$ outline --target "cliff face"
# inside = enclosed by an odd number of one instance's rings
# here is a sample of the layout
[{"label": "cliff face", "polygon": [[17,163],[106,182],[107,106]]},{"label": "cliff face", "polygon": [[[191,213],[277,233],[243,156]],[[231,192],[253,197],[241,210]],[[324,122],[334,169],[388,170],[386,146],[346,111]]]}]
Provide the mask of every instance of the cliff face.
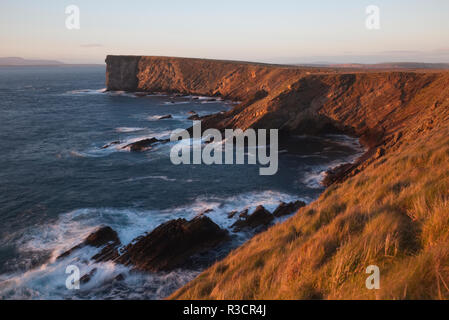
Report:
[{"label": "cliff face", "polygon": [[[243,101],[229,112],[203,118],[203,128],[278,128],[288,133],[318,133],[339,130],[357,135],[371,150],[355,164],[342,168],[340,178],[333,179],[334,184],[316,201],[298,211],[295,216],[257,236],[205,271],[193,281],[173,294],[172,298],[207,299],[322,299],[330,298],[354,299],[449,299],[449,73],[441,71],[350,72],[328,69],[313,69],[208,60],[150,57],[108,57],[108,90],[159,91],[218,96]],[[381,289],[369,290],[365,288],[366,268],[370,265],[379,266],[381,274]]]},{"label": "cliff face", "polygon": [[289,132],[306,133],[318,133],[334,126],[341,129],[350,130],[362,137],[366,136],[366,143],[377,144],[390,134],[407,125],[424,107],[415,99],[424,98],[428,105],[440,103],[437,96],[430,95],[422,97],[429,88],[446,85],[448,78],[448,72],[358,72],[346,73],[333,69],[306,68],[214,60],[160,57],[108,56],[106,60],[107,66],[107,90],[116,90],[176,93],[215,96],[242,101],[235,109],[223,115],[216,115],[204,120],[204,128],[215,126],[219,128],[229,127],[245,129],[251,127],[276,128]]},{"label": "cliff face", "polygon": [[[202,128],[242,128],[277,128],[286,133],[315,134],[339,131],[359,136],[361,140],[371,150],[363,157],[363,162],[375,155],[376,148],[402,138],[407,132],[410,126],[422,121],[424,113],[428,112],[428,107],[445,103],[446,96],[439,93],[445,89],[449,80],[449,72],[399,72],[355,71],[349,72],[328,68],[305,68],[227,61],[181,58],[159,57],[107,56],[107,90],[118,90],[174,93],[217,96],[242,102],[229,112],[210,116],[203,119]],[[354,166],[344,168],[344,176],[348,176],[361,169],[361,161]],[[336,177],[330,181],[338,181],[342,179]],[[337,176],[342,172],[336,172]]]}]

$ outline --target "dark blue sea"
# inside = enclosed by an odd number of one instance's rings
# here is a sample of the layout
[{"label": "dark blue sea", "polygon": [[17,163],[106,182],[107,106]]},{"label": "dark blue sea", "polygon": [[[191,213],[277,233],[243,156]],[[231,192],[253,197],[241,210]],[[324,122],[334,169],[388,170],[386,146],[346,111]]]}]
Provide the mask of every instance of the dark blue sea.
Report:
[{"label": "dark blue sea", "polygon": [[[108,225],[118,232],[121,242],[126,244],[168,220],[181,217],[190,219],[207,209],[213,209],[207,215],[223,228],[229,228],[235,220],[227,218],[227,213],[234,210],[252,209],[261,204],[273,211],[281,201],[303,200],[309,202],[319,196],[323,189],[319,182],[327,168],[352,160],[363,150],[355,139],[338,135],[319,137],[298,136],[293,139],[295,153],[280,149],[278,174],[271,176],[260,176],[258,165],[172,165],[169,156],[172,143],[162,144],[144,152],[132,152],[122,147],[132,142],[148,138],[168,138],[173,130],[192,126],[192,121],[188,120],[190,110],[203,115],[229,110],[236,103],[229,101],[212,101],[206,97],[178,97],[160,94],[141,97],[133,93],[119,92],[105,92],[105,66],[70,66],[66,67],[0,67],[0,299],[156,299],[163,298],[196,276],[202,269],[179,269],[171,272],[148,274],[132,272],[125,267],[111,263],[94,263],[87,258],[93,255],[93,249],[85,248],[62,260],[55,260],[57,255],[79,243],[91,232],[101,225]],[[79,290],[67,290],[66,285],[66,269],[68,265],[77,265],[83,274],[94,268],[98,270],[90,281]],[[233,247],[245,242],[252,234],[236,232],[233,236]],[[119,274],[125,275],[125,281],[112,281]],[[101,148],[114,141],[121,142],[106,149]],[[159,120],[160,116],[171,114],[171,119]]]}]

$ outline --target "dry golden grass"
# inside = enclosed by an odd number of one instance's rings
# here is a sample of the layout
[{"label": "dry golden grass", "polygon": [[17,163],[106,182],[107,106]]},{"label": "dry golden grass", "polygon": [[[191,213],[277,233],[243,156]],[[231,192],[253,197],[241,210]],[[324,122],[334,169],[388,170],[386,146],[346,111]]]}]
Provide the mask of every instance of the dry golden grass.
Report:
[{"label": "dry golden grass", "polygon": [[[410,128],[401,145],[388,149],[386,155],[370,164],[365,170],[341,184],[328,188],[317,201],[304,208],[284,223],[273,227],[249,241],[241,247],[230,253],[228,257],[209,268],[196,279],[173,294],[170,298],[181,299],[449,299],[449,123],[447,115],[449,107],[445,105],[431,114],[439,121],[433,122],[432,129],[421,130],[422,123],[416,123],[416,127]],[[366,268],[369,264],[381,267],[380,290],[369,290],[365,288]]]}]

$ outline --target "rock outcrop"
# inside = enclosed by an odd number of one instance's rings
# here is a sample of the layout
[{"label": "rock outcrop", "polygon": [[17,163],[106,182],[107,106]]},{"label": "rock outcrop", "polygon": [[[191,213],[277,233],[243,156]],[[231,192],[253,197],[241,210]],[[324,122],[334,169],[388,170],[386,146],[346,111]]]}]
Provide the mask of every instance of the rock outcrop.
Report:
[{"label": "rock outcrop", "polygon": [[147,138],[149,139],[145,139],[134,142],[127,145],[122,148],[123,149],[125,149],[129,148],[131,150],[129,151],[137,152],[144,151],[148,149],[154,144],[158,142],[159,142],[159,140],[155,138]]},{"label": "rock outcrop", "polygon": [[[95,231],[88,236],[83,242],[76,246],[66,251],[58,256],[57,259],[60,259],[68,256],[75,251],[82,248],[86,246],[90,246],[98,248],[105,246],[104,248],[115,248],[121,243],[117,234],[113,229],[108,226],[104,226]],[[99,256],[93,260],[97,260],[101,257]]]},{"label": "rock outcrop", "polygon": [[301,208],[307,205],[306,204],[306,203],[302,201],[298,200],[298,201],[287,203],[282,202],[275,210],[272,214],[276,217],[280,217],[292,214],[294,213]]},{"label": "rock outcrop", "polygon": [[[234,223],[231,227],[236,231],[239,231],[248,228],[254,229],[258,229],[269,226],[272,221],[274,220],[274,216],[267,210],[261,205],[259,205],[252,214],[248,215],[249,216],[244,215],[240,215],[241,218]],[[245,213],[246,214],[247,210]]]},{"label": "rock outcrop", "polygon": [[229,238],[227,231],[222,229],[206,216],[202,215],[190,221],[183,219],[171,220],[159,226],[147,235],[140,237],[124,248],[123,253],[117,261],[125,265],[131,265],[137,270],[153,272],[171,270],[182,265],[192,255],[201,253],[211,249]]},{"label": "rock outcrop", "polygon": [[[196,254],[200,254],[212,249],[223,242],[229,239],[228,231],[222,229],[209,218],[203,214],[189,221],[182,219],[171,220],[159,226],[151,232],[135,239],[129,244],[119,250],[121,244],[116,232],[109,227],[102,227],[88,236],[83,242],[60,255],[57,259],[61,259],[68,256],[77,250],[87,246],[102,248],[100,252],[93,256],[91,259],[96,262],[114,261],[132,267],[137,270],[154,272],[161,271],[168,271],[181,266],[192,256]],[[93,269],[91,273],[84,275],[82,281],[87,283],[97,270]]]}]

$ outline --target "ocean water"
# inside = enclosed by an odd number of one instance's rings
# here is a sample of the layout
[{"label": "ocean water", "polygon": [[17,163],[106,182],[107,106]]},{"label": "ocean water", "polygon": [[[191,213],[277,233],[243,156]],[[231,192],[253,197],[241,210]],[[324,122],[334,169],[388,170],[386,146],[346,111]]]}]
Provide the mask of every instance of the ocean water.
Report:
[{"label": "ocean water", "polygon": [[[293,138],[294,152],[288,152],[288,146],[279,155],[279,172],[273,176],[260,176],[258,165],[173,165],[169,158],[171,144],[161,144],[146,152],[134,153],[120,148],[131,142],[150,137],[167,138],[174,129],[191,127],[192,123],[188,118],[192,110],[202,115],[228,110],[234,105],[231,101],[209,101],[205,98],[179,97],[156,95],[141,97],[126,92],[105,92],[105,67],[0,67],[0,299],[158,299],[166,296],[193,278],[201,271],[201,267],[154,274],[137,273],[114,263],[93,263],[88,259],[97,249],[85,248],[64,259],[56,261],[55,256],[77,244],[99,226],[108,225],[117,231],[123,244],[171,219],[182,217],[190,219],[207,209],[212,209],[208,216],[223,228],[229,228],[235,220],[227,218],[227,212],[264,205],[268,210],[274,210],[280,202],[301,199],[309,203],[323,191],[319,182],[327,168],[355,159],[362,150],[357,141],[348,137],[338,135],[319,137],[298,136]],[[68,265],[77,265],[83,274],[95,268],[98,270],[90,281],[78,290],[67,290],[65,283],[68,276],[65,271]],[[232,233],[232,242],[212,253],[219,258],[253,235],[249,233]],[[173,119],[159,120],[159,116],[171,114]],[[106,149],[101,147],[114,141],[121,142]],[[124,281],[113,280],[119,274],[126,276]]]}]

